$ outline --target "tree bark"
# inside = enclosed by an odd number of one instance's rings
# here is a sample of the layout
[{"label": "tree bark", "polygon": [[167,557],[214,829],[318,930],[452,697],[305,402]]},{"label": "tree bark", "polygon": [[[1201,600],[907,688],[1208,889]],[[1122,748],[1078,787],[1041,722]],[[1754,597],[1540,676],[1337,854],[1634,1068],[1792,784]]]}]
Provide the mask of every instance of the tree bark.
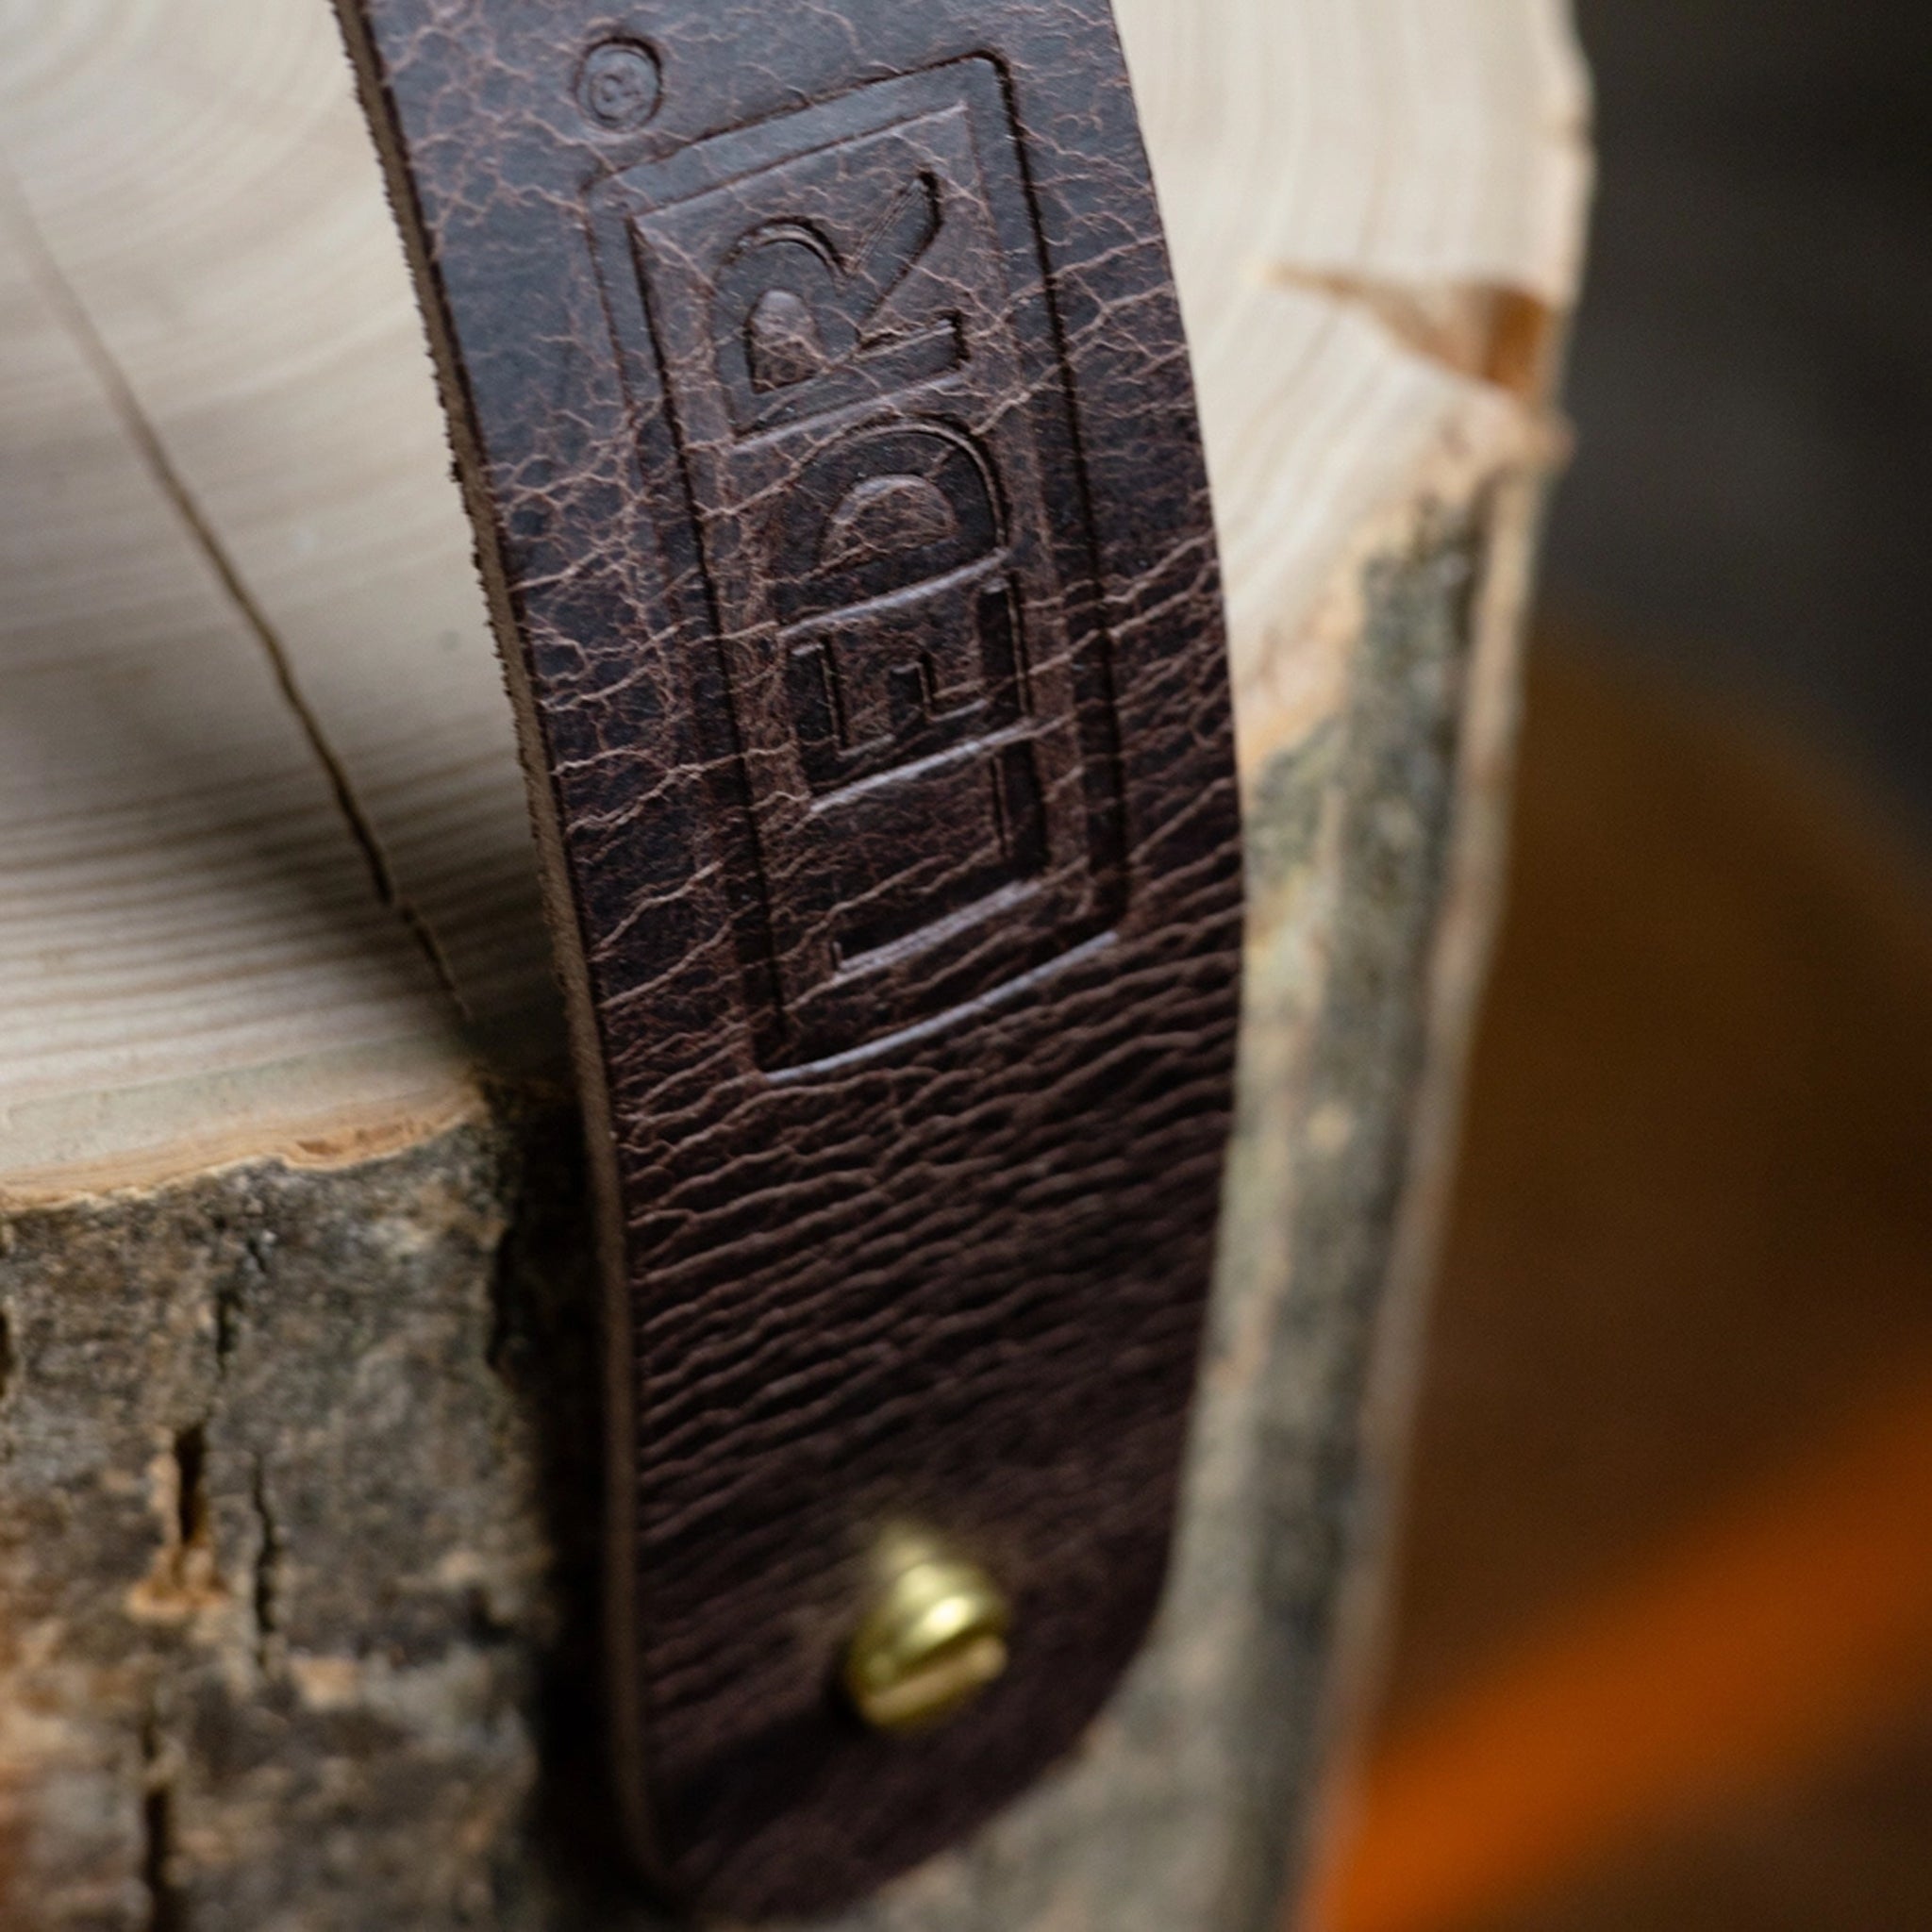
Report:
[{"label": "tree bark", "polygon": [[[655,1926],[611,1853],[599,1767],[595,1306],[580,1175],[509,727],[403,264],[325,0],[18,10],[0,29],[0,467],[7,478],[0,808],[0,1920],[33,1932]],[[1250,937],[1239,1120],[1182,1534],[1159,1632],[1081,1754],[984,1834],[842,1922],[885,1932],[1250,1932],[1276,1914],[1329,1724],[1372,1657],[1374,1573],[1465,1039],[1496,900],[1522,615],[1587,175],[1582,84],[1557,0],[1123,0],[1122,12],[1191,327],[1228,569],[1250,866]]]}]

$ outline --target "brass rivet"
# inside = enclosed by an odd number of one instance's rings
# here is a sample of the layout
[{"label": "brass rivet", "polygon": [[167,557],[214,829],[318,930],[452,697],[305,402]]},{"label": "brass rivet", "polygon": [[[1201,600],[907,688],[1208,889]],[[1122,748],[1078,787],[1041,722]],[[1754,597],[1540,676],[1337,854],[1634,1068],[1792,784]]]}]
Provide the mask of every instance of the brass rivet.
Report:
[{"label": "brass rivet", "polygon": [[845,1659],[844,1684],[854,1706],[868,1724],[882,1732],[904,1736],[927,1729],[958,1713],[1006,1672],[1010,1609],[998,1586],[980,1566],[927,1537],[900,1535],[888,1540],[876,1557],[877,1592],[851,1642]]}]

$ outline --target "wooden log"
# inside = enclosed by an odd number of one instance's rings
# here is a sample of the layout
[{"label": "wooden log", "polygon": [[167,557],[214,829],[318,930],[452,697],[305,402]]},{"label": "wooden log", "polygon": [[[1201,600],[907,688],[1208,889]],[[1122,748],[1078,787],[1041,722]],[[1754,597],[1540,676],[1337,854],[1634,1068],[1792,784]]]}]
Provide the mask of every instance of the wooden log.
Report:
[{"label": "wooden log", "polygon": [[[578,1155],[509,725],[407,276],[325,0],[65,0],[0,13],[0,1921],[23,1928],[647,1927],[602,1827],[595,1672],[596,1374]],[[1228,569],[1252,883],[1241,1115],[1184,1528],[1159,1634],[1079,1757],[986,1833],[845,1922],[885,1932],[1248,1931],[1274,1916],[1334,1686],[1361,1552],[1373,1549],[1404,1385],[1467,1022],[1495,901],[1520,625],[1587,175],[1584,89],[1558,0],[1122,0],[1191,329]]]}]

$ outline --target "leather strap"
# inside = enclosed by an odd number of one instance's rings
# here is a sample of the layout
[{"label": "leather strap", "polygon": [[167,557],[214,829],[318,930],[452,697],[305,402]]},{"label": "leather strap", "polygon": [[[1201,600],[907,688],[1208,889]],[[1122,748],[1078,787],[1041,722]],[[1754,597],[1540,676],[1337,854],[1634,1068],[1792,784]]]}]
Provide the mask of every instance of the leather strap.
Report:
[{"label": "leather strap", "polygon": [[[661,1885],[741,1914],[833,1907],[964,1832],[1071,1746],[1137,1647],[1159,1593],[1210,1258],[1237,1024],[1241,854],[1217,570],[1184,341],[1107,0],[340,0],[428,319],[519,718],[603,1193],[610,1277],[613,1679],[632,1836]],[[1012,1607],[1008,1674],[951,1724],[908,1740],[867,1730],[836,1688],[877,1540],[897,1525],[938,1534],[998,1578]]]}]

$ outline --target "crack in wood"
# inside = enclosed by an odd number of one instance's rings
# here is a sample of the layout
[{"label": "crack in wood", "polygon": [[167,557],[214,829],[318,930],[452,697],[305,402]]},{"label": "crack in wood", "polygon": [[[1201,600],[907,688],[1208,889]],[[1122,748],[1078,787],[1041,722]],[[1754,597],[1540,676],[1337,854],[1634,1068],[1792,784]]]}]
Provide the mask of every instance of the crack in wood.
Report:
[{"label": "crack in wood", "polygon": [[189,1932],[186,1902],[172,1870],[175,1847],[175,1794],[173,1781],[165,1769],[166,1753],[158,1713],[151,1708],[142,1725],[141,1740],[143,1784],[141,1880],[147,1902],[146,1932]]},{"label": "crack in wood", "polygon": [[1499,282],[1451,281],[1437,285],[1408,283],[1359,274],[1311,270],[1275,261],[1266,272],[1272,286],[1321,295],[1365,312],[1409,352],[1457,375],[1501,389],[1526,403],[1537,404],[1547,395],[1554,360],[1560,348],[1562,319],[1546,300],[1525,289]]},{"label": "crack in wood", "polygon": [[256,1627],[256,1657],[264,1674],[270,1674],[273,1641],[279,1633],[278,1604],[283,1543],[279,1526],[270,1499],[265,1461],[259,1455],[254,1460],[251,1500],[258,1529],[258,1541],[254,1571],[252,1600]]},{"label": "crack in wood", "polygon": [[209,1511],[207,1486],[207,1423],[206,1418],[176,1433],[173,1450],[176,1472],[175,1494],[177,1541],[184,1551],[204,1539],[208,1531]]},{"label": "crack in wood", "polygon": [[0,219],[11,231],[42,293],[97,382],[110,409],[233,608],[263,652],[274,681],[317,762],[350,835],[359,850],[379,904],[396,915],[465,1024],[472,1017],[438,940],[418,910],[402,894],[374,826],[355,794],[348,773],[299,686],[284,642],[143,409],[134,386],[62,271],[17,182],[0,168]]}]

